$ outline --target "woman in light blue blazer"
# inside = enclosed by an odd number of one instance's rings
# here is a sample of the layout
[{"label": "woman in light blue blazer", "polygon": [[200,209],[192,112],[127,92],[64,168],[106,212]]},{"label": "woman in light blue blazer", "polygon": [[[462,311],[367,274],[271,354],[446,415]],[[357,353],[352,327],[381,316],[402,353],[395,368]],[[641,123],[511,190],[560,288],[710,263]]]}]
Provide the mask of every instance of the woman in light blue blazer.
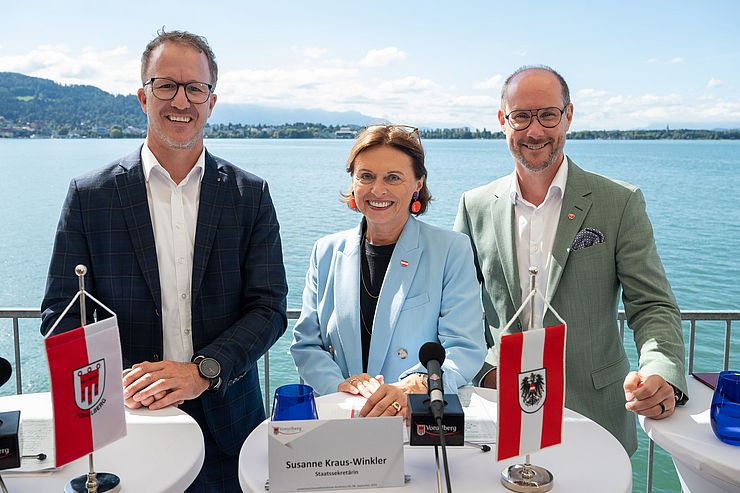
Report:
[{"label": "woman in light blue blazer", "polygon": [[351,186],[344,198],[350,208],[362,214],[363,218],[356,228],[327,236],[315,242],[306,278],[301,315],[295,326],[291,351],[301,377],[320,394],[344,391],[369,397],[360,414],[371,416],[404,414],[407,407],[406,394],[426,392],[426,369],[419,363],[418,351],[426,341],[440,342],[447,353],[443,364],[445,392],[452,393],[470,381],[482,365],[486,354],[479,286],[476,276],[470,242],[464,235],[427,225],[413,217],[425,212],[431,197],[426,184],[427,173],[418,129],[399,125],[374,125],[365,129],[358,137],[348,159],[347,170],[352,178]]}]

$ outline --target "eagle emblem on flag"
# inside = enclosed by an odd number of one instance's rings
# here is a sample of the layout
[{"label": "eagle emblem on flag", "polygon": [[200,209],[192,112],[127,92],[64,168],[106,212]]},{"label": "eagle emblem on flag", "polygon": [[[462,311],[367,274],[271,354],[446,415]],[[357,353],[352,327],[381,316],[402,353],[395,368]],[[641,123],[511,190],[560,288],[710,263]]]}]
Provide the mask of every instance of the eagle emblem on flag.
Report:
[{"label": "eagle emblem on flag", "polygon": [[519,374],[519,402],[521,410],[526,413],[530,414],[538,412],[542,407],[545,401],[547,388],[546,381],[546,368],[526,371]]}]

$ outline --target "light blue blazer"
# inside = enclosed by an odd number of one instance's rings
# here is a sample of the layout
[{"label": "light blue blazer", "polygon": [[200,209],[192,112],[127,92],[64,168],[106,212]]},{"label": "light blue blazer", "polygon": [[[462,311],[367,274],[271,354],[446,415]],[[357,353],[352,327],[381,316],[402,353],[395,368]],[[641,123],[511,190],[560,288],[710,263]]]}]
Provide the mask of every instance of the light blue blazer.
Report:
[{"label": "light blue blazer", "polygon": [[[486,354],[479,284],[477,279],[469,239],[461,234],[427,225],[410,216],[393,252],[378,299],[368,360],[367,374],[383,375],[386,383],[393,383],[415,372],[427,373],[418,360],[419,349],[427,341],[437,341],[445,347],[446,358],[442,366],[445,392],[456,393],[457,388],[471,381],[483,363]],[[362,363],[360,311],[360,244],[362,227],[322,237],[314,245],[306,278],[301,315],[294,328],[294,340],[290,349],[301,377],[321,395],[336,392],[339,384],[350,375],[362,373]]]}]

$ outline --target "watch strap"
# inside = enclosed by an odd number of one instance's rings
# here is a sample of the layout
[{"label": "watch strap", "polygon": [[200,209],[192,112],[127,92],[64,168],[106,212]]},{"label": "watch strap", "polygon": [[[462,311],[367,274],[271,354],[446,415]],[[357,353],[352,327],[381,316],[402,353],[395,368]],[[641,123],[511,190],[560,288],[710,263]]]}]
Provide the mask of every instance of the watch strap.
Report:
[{"label": "watch strap", "polygon": [[206,356],[198,354],[194,354],[192,358],[191,357],[191,362],[195,364],[201,377],[205,378],[209,380],[209,385],[207,390],[211,392],[215,392],[219,390],[222,384],[222,379],[220,375],[214,378],[211,378],[204,376],[200,368],[200,362],[206,358]]}]

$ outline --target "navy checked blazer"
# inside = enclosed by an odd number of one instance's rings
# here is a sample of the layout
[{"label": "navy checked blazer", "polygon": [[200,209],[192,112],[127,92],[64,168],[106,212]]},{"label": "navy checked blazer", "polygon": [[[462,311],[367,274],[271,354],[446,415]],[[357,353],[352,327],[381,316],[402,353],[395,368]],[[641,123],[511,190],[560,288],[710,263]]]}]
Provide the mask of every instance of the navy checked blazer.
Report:
[{"label": "navy checked blazer", "polygon": [[[277,219],[266,181],[206,152],[194,246],[191,300],[193,345],[196,353],[217,359],[221,363],[223,384],[218,392],[204,392],[200,398],[208,426],[223,453],[236,455],[250,431],[265,418],[256,363],[287,328],[286,303],[287,288]],[[163,355],[160,285],[156,250],[147,197],[140,147],[137,151],[103,168],[72,180],[59,220],[42,308],[42,334],[49,329],[78,290],[78,280],[73,270],[78,263],[87,266],[86,289],[117,314],[125,368],[137,362],[161,360]],[[79,327],[79,305],[75,306],[60,324],[61,331]],[[93,319],[94,302],[87,303],[88,321]]]}]

